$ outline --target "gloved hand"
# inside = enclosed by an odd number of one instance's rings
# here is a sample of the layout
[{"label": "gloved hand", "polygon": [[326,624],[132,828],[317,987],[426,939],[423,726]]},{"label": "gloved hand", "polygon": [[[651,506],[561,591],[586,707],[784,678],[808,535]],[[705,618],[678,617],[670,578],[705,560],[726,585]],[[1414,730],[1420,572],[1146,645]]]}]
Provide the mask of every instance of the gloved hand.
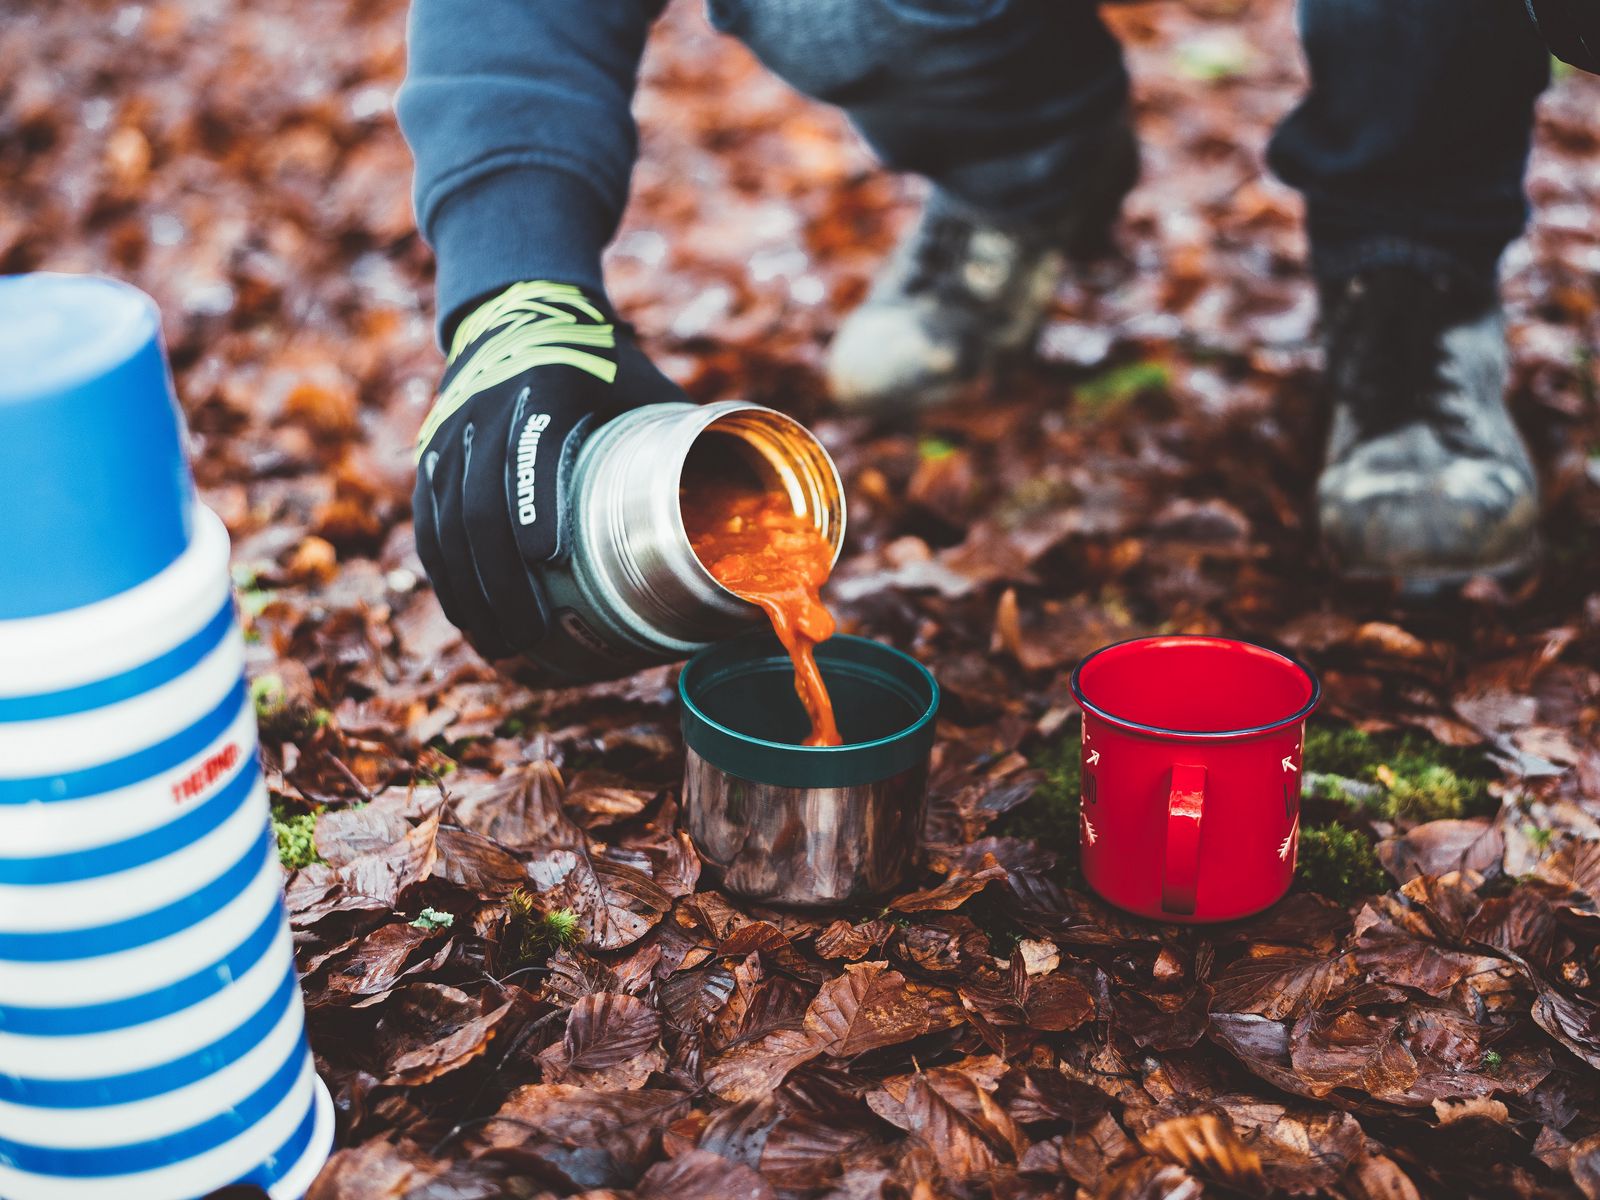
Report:
[{"label": "gloved hand", "polygon": [[467,315],[454,334],[439,394],[418,435],[418,472],[413,497],[417,550],[445,613],[486,659],[508,658],[534,648],[545,635],[549,619],[536,568],[567,553],[572,466],[581,442],[598,422],[625,409],[661,401],[684,401],[688,397],[647,359],[602,300],[573,285],[539,281],[514,284]]},{"label": "gloved hand", "polygon": [[1564,62],[1591,73],[1600,73],[1600,0],[1526,0],[1526,7],[1540,33],[1553,54]]}]

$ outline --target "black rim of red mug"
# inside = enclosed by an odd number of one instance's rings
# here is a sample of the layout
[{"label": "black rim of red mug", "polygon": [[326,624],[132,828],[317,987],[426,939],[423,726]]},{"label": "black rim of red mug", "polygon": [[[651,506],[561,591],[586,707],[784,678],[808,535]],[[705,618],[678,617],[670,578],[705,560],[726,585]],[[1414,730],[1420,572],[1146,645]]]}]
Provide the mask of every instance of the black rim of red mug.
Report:
[{"label": "black rim of red mug", "polygon": [[[1321,682],[1316,673],[1298,659],[1275,648],[1255,641],[1207,634],[1158,634],[1126,639],[1098,648],[1082,659],[1075,667],[1070,678],[1071,691],[1082,709],[1118,726],[1171,738],[1226,740],[1254,736],[1288,727],[1304,720],[1316,709],[1322,694]],[[1307,702],[1292,715],[1260,726],[1216,731],[1188,731],[1147,724],[1115,715],[1088,700],[1079,680],[1085,667],[1102,654],[1134,643],[1177,640],[1223,642],[1252,647],[1275,656],[1301,672],[1311,682],[1311,694]]]}]

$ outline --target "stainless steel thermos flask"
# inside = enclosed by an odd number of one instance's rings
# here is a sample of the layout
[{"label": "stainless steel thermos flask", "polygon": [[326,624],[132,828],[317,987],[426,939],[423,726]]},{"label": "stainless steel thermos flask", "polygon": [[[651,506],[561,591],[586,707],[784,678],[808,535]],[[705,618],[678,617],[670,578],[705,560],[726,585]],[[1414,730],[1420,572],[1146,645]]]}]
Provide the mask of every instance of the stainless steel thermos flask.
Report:
[{"label": "stainless steel thermos flask", "polygon": [[838,554],[844,534],[845,510],[840,476],[826,450],[808,430],[787,415],[753,403],[726,401],[703,405],[663,403],[621,414],[598,429],[580,448],[573,472],[571,552],[563,560],[544,566],[539,575],[550,611],[550,633],[527,657],[546,678],[578,682],[618,677],[649,665],[683,659],[709,645],[760,625],[761,610],[721,586],[697,558],[688,540],[680,507],[680,494],[698,479],[714,480],[734,470],[788,496],[798,514],[805,514]]}]

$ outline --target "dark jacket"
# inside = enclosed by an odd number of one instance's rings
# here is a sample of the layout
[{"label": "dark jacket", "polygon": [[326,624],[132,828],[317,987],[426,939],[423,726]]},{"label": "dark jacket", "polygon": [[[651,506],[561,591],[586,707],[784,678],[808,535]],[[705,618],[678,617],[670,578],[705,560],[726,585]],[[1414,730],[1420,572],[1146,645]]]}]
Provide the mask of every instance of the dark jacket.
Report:
[{"label": "dark jacket", "polygon": [[400,124],[416,161],[414,200],[418,221],[438,260],[437,307],[441,329],[450,327],[470,304],[520,279],[551,279],[601,291],[600,254],[618,227],[637,150],[637,134],[630,107],[646,35],[666,0],[412,0],[408,36],[408,72],[396,104]]}]

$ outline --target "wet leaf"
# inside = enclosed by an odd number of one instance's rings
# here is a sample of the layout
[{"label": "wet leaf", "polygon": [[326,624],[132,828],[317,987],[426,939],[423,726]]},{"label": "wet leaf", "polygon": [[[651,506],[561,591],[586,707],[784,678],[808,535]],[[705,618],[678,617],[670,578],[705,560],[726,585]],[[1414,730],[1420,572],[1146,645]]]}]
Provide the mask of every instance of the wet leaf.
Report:
[{"label": "wet leaf", "polygon": [[476,1018],[445,1035],[430,1045],[410,1051],[395,1058],[389,1063],[390,1073],[385,1082],[392,1085],[414,1086],[428,1083],[486,1053],[498,1027],[513,1010],[513,1004],[509,1002],[494,1010]]},{"label": "wet leaf", "polygon": [[1172,1118],[1161,1122],[1141,1135],[1141,1141],[1151,1152],[1178,1164],[1192,1172],[1241,1189],[1257,1189],[1264,1183],[1260,1155],[1240,1140],[1231,1123],[1211,1113]]},{"label": "wet leaf", "polygon": [[1592,906],[1600,904],[1600,841],[1575,839],[1563,845],[1534,869],[1538,879],[1570,894],[1574,894],[1588,900]]},{"label": "wet leaf", "polygon": [[1486,819],[1468,820],[1436,820],[1418,826],[1399,837],[1387,839],[1378,846],[1378,856],[1392,877],[1403,883],[1421,875],[1440,875],[1455,871],[1473,871],[1486,876],[1498,873],[1504,851],[1504,841],[1501,832]]},{"label": "wet leaf", "polygon": [[560,774],[550,762],[540,762],[511,770],[491,781],[476,785],[459,798],[456,811],[460,821],[470,829],[514,850],[527,850],[539,847],[573,847],[581,843],[581,835],[560,806],[564,790]]},{"label": "wet leaf", "polygon": [[585,935],[585,944],[600,950],[614,950],[632,944],[656,926],[673,901],[644,873],[632,867],[597,858],[586,852],[557,850],[528,864],[528,874],[552,907],[567,907],[577,913]]},{"label": "wet leaf", "polygon": [[748,1166],[706,1151],[697,1149],[651,1167],[640,1181],[635,1193],[640,1200],[773,1200],[774,1192],[762,1176]]},{"label": "wet leaf", "polygon": [[521,863],[511,854],[487,837],[458,829],[442,828],[436,840],[437,854],[433,867],[433,875],[484,897],[504,895],[526,882],[527,876]]},{"label": "wet leaf", "polygon": [[564,806],[586,829],[611,825],[643,811],[655,794],[654,789],[643,789],[630,786],[625,777],[606,772],[586,771],[575,775],[565,791]]},{"label": "wet leaf", "polygon": [[293,925],[306,928],[337,912],[392,910],[403,890],[429,875],[439,854],[436,845],[440,816],[436,811],[390,846],[357,856],[338,869],[314,864],[296,873],[287,889],[286,902]]},{"label": "wet leaf", "polygon": [[795,1068],[824,1052],[810,1033],[797,1030],[778,1030],[755,1039],[734,1045],[706,1065],[706,1085],[714,1094],[730,1102],[748,1101],[770,1094]]},{"label": "wet leaf", "polygon": [[1417,1061],[1401,1039],[1399,1019],[1344,1011],[1329,1018],[1310,1014],[1296,1022],[1290,1046],[1292,1066],[1314,1096],[1324,1096],[1337,1088],[1354,1088],[1381,1099],[1404,1094],[1418,1078]]},{"label": "wet leaf", "polygon": [[411,1144],[394,1145],[384,1141],[371,1141],[335,1152],[321,1172],[305,1200],[401,1200],[440,1171],[444,1167]]},{"label": "wet leaf", "polygon": [[960,1023],[961,1009],[954,996],[945,990],[908,982],[904,976],[881,962],[848,965],[843,975],[825,984],[805,1014],[805,1027],[821,1052],[844,1059],[880,1047],[893,1045]]},{"label": "wet leaf", "polygon": [[652,1047],[660,1034],[660,1022],[654,1011],[644,1002],[634,997],[612,993],[584,995],[569,1012],[564,1039],[567,1066],[575,1070],[594,1071],[618,1065],[642,1055]]},{"label": "wet leaf", "polygon": [[1058,1177],[1080,1183],[1093,1191],[1100,1191],[1113,1167],[1139,1154],[1139,1146],[1129,1139],[1119,1124],[1108,1114],[1102,1116],[1086,1131],[1058,1136],[1033,1144],[1025,1153],[1019,1165],[1024,1173]]},{"label": "wet leaf", "polygon": [[1574,1182],[1588,1200],[1600,1200],[1600,1132],[1584,1138],[1572,1145],[1568,1154],[1568,1166]]},{"label": "wet leaf", "polygon": [[957,874],[934,888],[912,892],[897,898],[890,906],[900,912],[947,911],[957,908],[992,884],[1004,881],[1008,876],[1007,870],[990,860],[990,864],[968,874]]},{"label": "wet leaf", "polygon": [[405,922],[384,926],[325,959],[314,976],[306,984],[308,1003],[314,1006],[348,1003],[358,998],[382,995],[395,985],[420,947],[435,940],[431,932]]},{"label": "wet leaf", "polygon": [[855,925],[843,920],[838,920],[829,925],[816,939],[816,951],[824,958],[854,961],[864,958],[882,945],[893,931],[893,926],[887,921],[877,920]]},{"label": "wet leaf", "polygon": [[1600,1069],[1600,1007],[1590,1001],[1567,995],[1549,985],[1544,985],[1532,1003],[1532,1017],[1538,1025],[1569,1050],[1593,1067]]},{"label": "wet leaf", "polygon": [[1321,1006],[1337,993],[1346,990],[1359,976],[1351,956],[1328,957],[1307,955],[1267,954],[1241,958],[1211,981],[1212,995],[1210,1005],[1213,1011],[1255,1013],[1275,1019],[1294,1017]]},{"label": "wet leaf", "polygon": [[479,1152],[535,1166],[570,1189],[631,1186],[643,1171],[658,1131],[688,1108],[687,1095],[655,1089],[605,1093],[567,1084],[534,1084],[515,1089],[478,1134]]},{"label": "wet leaf", "polygon": [[902,1105],[888,1110],[888,1119],[917,1134],[933,1152],[945,1174],[956,1180],[987,1174],[1002,1165],[1015,1164],[1028,1145],[1027,1138],[991,1094],[963,1072],[946,1068],[935,1068],[913,1076]]}]

